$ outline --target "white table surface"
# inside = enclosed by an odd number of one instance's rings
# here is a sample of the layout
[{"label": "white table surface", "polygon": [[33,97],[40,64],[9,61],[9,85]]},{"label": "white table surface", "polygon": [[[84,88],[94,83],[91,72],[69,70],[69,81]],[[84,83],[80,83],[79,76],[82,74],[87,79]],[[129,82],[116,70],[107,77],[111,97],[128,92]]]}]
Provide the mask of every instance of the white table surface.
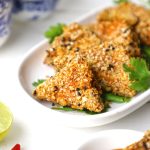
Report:
[{"label": "white table surface", "polygon": [[72,128],[58,125],[51,121],[51,116],[47,115],[39,105],[35,107],[31,101],[26,96],[22,91],[18,83],[17,76],[17,71],[19,63],[23,55],[34,45],[43,39],[43,32],[51,25],[59,22],[63,22],[68,23],[75,19],[81,15],[98,6],[100,0],[60,0],[57,7],[55,11],[47,20],[43,20],[39,22],[25,23],[18,23],[14,22],[12,29],[12,34],[8,41],[4,46],[0,48],[0,100],[7,104],[10,108],[14,116],[13,126],[8,137],[4,141],[0,143],[0,150],[10,150],[13,145],[20,143],[22,147],[22,150],[71,150],[76,147],[83,141],[88,137],[102,130],[123,128],[136,130],[140,131],[144,131],[150,128],[150,103],[145,104],[143,107],[129,115],[113,123],[101,127],[78,129],[80,128]]}]

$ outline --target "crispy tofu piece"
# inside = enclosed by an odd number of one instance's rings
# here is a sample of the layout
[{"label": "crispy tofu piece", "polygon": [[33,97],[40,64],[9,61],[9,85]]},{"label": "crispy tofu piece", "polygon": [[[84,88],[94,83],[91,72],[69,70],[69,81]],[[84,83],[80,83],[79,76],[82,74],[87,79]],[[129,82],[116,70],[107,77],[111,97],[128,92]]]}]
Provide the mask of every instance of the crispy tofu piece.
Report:
[{"label": "crispy tofu piece", "polygon": [[128,23],[126,24],[133,25],[137,24],[138,20],[138,17],[134,14],[132,8],[131,10],[131,6],[135,5],[134,4],[126,2],[127,3],[122,3],[114,7],[110,7],[105,9],[101,12],[99,13],[97,17],[97,21],[100,21],[98,22],[102,21],[111,20],[109,21],[116,20],[124,20]]},{"label": "crispy tofu piece", "polygon": [[141,6],[139,6],[135,4],[128,2],[127,3],[123,3],[115,7],[108,8],[103,11],[98,15],[97,19],[99,22],[109,20],[122,20],[126,21],[126,23],[134,28],[139,36],[142,43],[143,44],[150,45],[150,10],[147,9]]},{"label": "crispy tofu piece", "polygon": [[73,23],[68,26],[65,27],[64,30],[63,34],[60,36],[55,38],[55,39],[51,45],[49,49],[48,51],[47,49],[47,55],[44,61],[44,63],[50,65],[54,65],[54,67],[58,70],[62,68],[62,65],[64,65],[64,63],[62,60],[63,57],[71,52],[76,53],[77,53],[80,51],[86,51],[95,45],[96,45],[100,44],[100,40],[96,37],[96,35],[89,30],[86,26],[82,26],[76,23]]},{"label": "crispy tofu piece", "polygon": [[[93,53],[96,54],[95,57],[90,56],[90,53],[89,55],[89,59],[92,63],[91,65],[93,69],[101,83],[102,88],[106,91],[111,91],[116,94],[127,97],[133,97],[136,93],[135,91],[130,88],[131,81],[129,80],[129,76],[128,74],[124,72],[123,65],[124,64],[130,64],[130,55],[127,54],[126,47],[125,47],[120,44],[109,41],[111,42],[105,42],[100,45],[101,49],[100,51]],[[91,57],[93,60],[91,61]]]},{"label": "crispy tofu piece", "polygon": [[[57,38],[52,45],[55,49],[54,51],[48,51],[48,55],[47,55],[45,63],[53,62],[49,64],[55,65],[53,66],[59,70],[60,70],[75,57],[79,55],[86,60],[92,69],[93,73],[96,78],[102,85],[103,90],[107,91],[111,91],[119,95],[130,97],[134,96],[137,93],[129,87],[131,83],[128,74],[124,72],[123,67],[123,63],[129,64],[130,58],[132,56],[136,56],[136,52],[132,49],[121,43],[118,43],[114,41],[109,41],[101,42],[101,40],[94,34],[88,29],[77,24],[73,24],[68,27],[69,29],[65,32],[64,33],[64,34]],[[76,35],[81,32],[83,33],[75,40],[72,46],[69,50],[66,48],[62,47],[62,50],[60,44],[55,44],[59,41],[63,41],[59,39],[62,39],[67,34],[67,38],[71,39],[72,35]],[[60,55],[60,51],[63,51],[63,55]],[[64,42],[68,42],[69,46],[70,39]],[[68,30],[69,30],[73,31],[68,33],[68,31]],[[51,53],[54,54],[51,58]],[[66,52],[65,54],[64,52],[65,50]],[[71,42],[72,44],[72,39]],[[58,53],[56,52],[59,51]]]},{"label": "crispy tofu piece", "polygon": [[[103,42],[102,44],[96,45],[91,49],[88,51],[80,51],[80,54],[78,51],[78,55],[87,60],[88,63],[91,67],[95,77],[98,79],[104,91],[111,91],[116,94],[128,97],[131,97],[135,95],[136,93],[135,91],[130,88],[130,86],[131,82],[130,82],[128,74],[124,72],[123,68],[123,64],[129,64],[130,62],[130,55],[127,54],[126,47],[125,47],[120,44],[112,42]],[[73,58],[77,56],[77,54],[73,52],[70,52],[69,54],[60,59],[55,60],[55,66],[64,68],[62,67],[66,66],[64,65],[70,62]],[[61,65],[60,63],[61,61]]]},{"label": "crispy tofu piece", "polygon": [[90,29],[101,39],[99,40],[106,41],[112,41],[112,40],[117,43],[119,43],[125,46],[130,50],[131,54],[131,56],[140,56],[140,50],[138,44],[139,46],[139,40],[137,35],[134,30],[133,30],[131,26],[127,25],[127,23],[125,21],[121,20],[116,20],[112,21],[105,21],[97,22],[91,25],[90,24]]},{"label": "crispy tofu piece", "polygon": [[81,110],[86,109],[95,112],[101,112],[104,108],[103,102],[102,102],[100,98],[101,91],[99,88],[99,92],[94,86],[94,79],[92,72],[89,67],[87,63],[82,59],[78,57],[75,57],[71,62],[67,63],[65,67],[58,72],[55,76],[48,78],[45,82],[41,84],[35,89],[33,93],[36,98],[40,100],[44,100],[52,102],[59,104],[63,106],[68,106],[75,109],[79,109]]},{"label": "crispy tofu piece", "polygon": [[[123,96],[129,97],[133,97],[136,93],[135,91],[130,88],[131,80],[130,82],[129,77],[127,73],[125,71],[124,73],[123,64],[128,64],[129,66],[130,60],[130,56],[127,52],[125,48],[127,47],[125,47],[120,44],[109,41],[111,42],[104,42],[100,45],[98,45],[97,44],[97,49],[95,45],[95,47],[92,51],[86,52],[81,52],[80,55],[87,60],[92,69],[94,74],[99,81],[104,91],[110,91],[116,94]],[[72,54],[70,54],[71,56],[67,56],[67,58],[71,58],[72,56]],[[99,47],[101,48],[98,49],[98,46]],[[64,60],[67,61],[67,60],[68,59]]]},{"label": "crispy tofu piece", "polygon": [[146,132],[143,138],[139,141],[130,145],[130,146],[125,147],[127,148],[121,149],[117,149],[120,150],[150,150],[150,131],[146,131]]}]

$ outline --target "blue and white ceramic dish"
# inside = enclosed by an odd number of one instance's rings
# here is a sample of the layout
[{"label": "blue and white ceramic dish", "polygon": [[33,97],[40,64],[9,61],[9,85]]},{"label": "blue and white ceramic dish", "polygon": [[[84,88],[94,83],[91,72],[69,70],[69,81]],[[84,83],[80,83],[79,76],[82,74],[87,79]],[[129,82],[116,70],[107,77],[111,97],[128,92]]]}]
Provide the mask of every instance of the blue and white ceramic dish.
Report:
[{"label": "blue and white ceramic dish", "polygon": [[57,0],[14,0],[14,7],[13,9],[14,17],[18,20],[24,21],[29,20],[37,20],[39,19],[46,18],[52,11],[54,9],[57,2]]},{"label": "blue and white ceramic dish", "polygon": [[0,46],[2,46],[8,38],[10,34],[11,17],[12,4],[12,0],[1,0],[0,3]]}]

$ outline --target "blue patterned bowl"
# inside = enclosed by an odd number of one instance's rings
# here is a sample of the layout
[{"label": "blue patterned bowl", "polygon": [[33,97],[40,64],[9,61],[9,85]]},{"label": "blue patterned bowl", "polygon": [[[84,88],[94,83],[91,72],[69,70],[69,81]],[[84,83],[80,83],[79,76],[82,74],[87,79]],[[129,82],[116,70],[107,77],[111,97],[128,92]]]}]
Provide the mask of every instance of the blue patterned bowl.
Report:
[{"label": "blue patterned bowl", "polygon": [[12,4],[12,0],[0,0],[0,46],[2,46],[8,38],[10,34],[11,17]]},{"label": "blue patterned bowl", "polygon": [[53,9],[54,9],[57,2],[57,0],[14,0],[14,7],[13,9],[14,17],[18,20],[24,21],[29,20],[36,20],[40,19],[45,18],[50,14]]}]

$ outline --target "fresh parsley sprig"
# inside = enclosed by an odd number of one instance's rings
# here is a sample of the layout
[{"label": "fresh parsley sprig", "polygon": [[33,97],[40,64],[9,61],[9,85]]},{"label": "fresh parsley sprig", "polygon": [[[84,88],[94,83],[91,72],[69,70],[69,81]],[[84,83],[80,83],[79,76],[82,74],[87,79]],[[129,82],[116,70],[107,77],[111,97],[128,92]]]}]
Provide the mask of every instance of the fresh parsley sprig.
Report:
[{"label": "fresh parsley sprig", "polygon": [[50,43],[52,43],[54,41],[55,37],[56,37],[62,34],[63,33],[63,29],[65,25],[66,24],[59,23],[54,26],[49,27],[49,28],[45,33],[45,37],[49,39]]},{"label": "fresh parsley sprig", "polygon": [[44,79],[40,79],[32,83],[33,86],[36,87],[41,84],[45,81]]},{"label": "fresh parsley sprig", "polygon": [[89,115],[99,114],[96,112],[90,111],[86,109],[82,110],[74,109],[70,107],[66,106],[56,106],[58,107],[55,106],[53,107],[52,108],[52,109],[64,111],[74,111],[84,113],[91,114]]},{"label": "fresh parsley sprig", "polygon": [[131,88],[138,92],[141,92],[147,90],[149,87],[150,89],[150,72],[147,65],[145,60],[141,58],[131,58],[130,62],[130,66],[129,66],[126,64],[123,65],[124,71],[128,73],[129,73],[129,77],[132,82],[131,84]]},{"label": "fresh parsley sprig", "polygon": [[113,93],[104,93],[102,96],[104,100],[116,103],[125,103],[130,101],[130,98],[122,96],[117,95]]}]

